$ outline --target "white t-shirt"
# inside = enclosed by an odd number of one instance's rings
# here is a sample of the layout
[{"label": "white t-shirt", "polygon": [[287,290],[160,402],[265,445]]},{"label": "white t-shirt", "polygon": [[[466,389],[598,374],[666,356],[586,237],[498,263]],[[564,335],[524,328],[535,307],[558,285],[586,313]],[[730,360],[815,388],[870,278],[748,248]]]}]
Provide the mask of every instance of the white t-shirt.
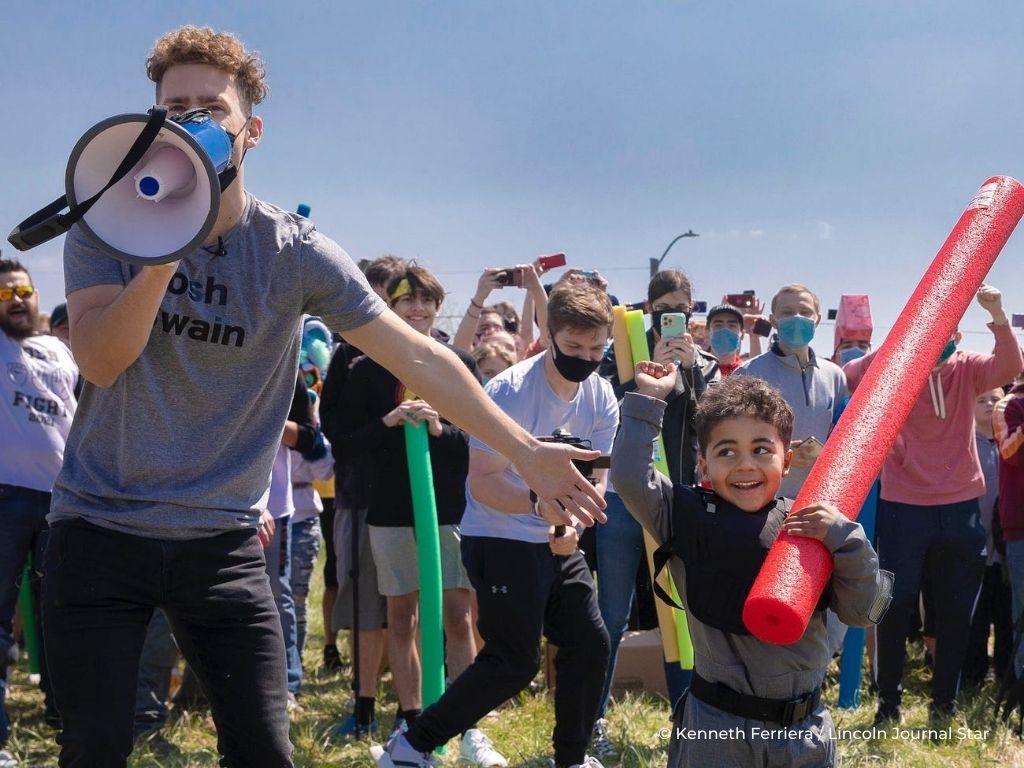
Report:
[{"label": "white t-shirt", "polygon": [[332,480],[334,472],[334,461],[329,441],[323,437],[326,453],[319,459],[311,461],[303,457],[301,453],[293,450],[291,457],[292,468],[291,474],[295,512],[293,519],[293,524],[316,517],[323,512],[323,503],[313,483],[318,480],[323,481]]},{"label": "white t-shirt", "polygon": [[[618,423],[618,407],[611,384],[595,373],[580,384],[577,394],[571,401],[562,400],[552,389],[546,377],[544,366],[545,353],[521,362],[498,375],[486,385],[485,390],[499,408],[530,433],[538,437],[549,436],[557,429],[565,430],[573,436],[590,440],[593,448],[604,453],[610,453]],[[533,514],[509,514],[497,511],[479,502],[473,497],[467,481],[467,507],[460,526],[463,535],[503,538],[534,543],[547,543],[549,524]],[[511,463],[505,471],[505,477],[518,485],[526,487]],[[471,437],[469,447],[496,453],[492,448]]]},{"label": "white t-shirt", "polygon": [[0,483],[50,492],[63,461],[65,446],[77,404],[74,392],[79,376],[79,371],[70,352],[63,342],[53,336],[37,335],[18,341],[0,332],[0,362],[4,369],[0,377],[0,392],[4,405],[0,410],[0,439],[3,443],[3,459],[0,463]]}]

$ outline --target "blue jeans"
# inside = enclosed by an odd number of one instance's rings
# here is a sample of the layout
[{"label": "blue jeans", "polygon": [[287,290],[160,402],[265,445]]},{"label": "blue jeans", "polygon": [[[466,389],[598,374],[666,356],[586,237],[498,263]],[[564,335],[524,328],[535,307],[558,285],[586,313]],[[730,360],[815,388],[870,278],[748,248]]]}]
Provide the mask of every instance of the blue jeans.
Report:
[{"label": "blue jeans", "polygon": [[[14,486],[0,484],[0,748],[6,743],[9,731],[9,722],[4,704],[9,660],[13,645],[13,618],[17,602],[22,573],[28,554],[32,551],[35,570],[41,568],[47,528],[45,517],[49,510],[50,493]],[[47,696],[50,689],[42,638],[40,637],[40,666],[42,677],[42,687]],[[38,578],[34,584],[36,620],[40,627],[40,602],[38,596]],[[48,700],[47,705],[48,711],[52,705]]]},{"label": "blue jeans", "polygon": [[154,607],[164,608],[185,656],[209,696],[223,766],[254,768],[283,768],[291,766],[288,717],[283,693],[286,682],[280,620],[270,592],[262,549],[253,530],[240,530],[200,539],[157,540],[111,531],[74,519],[53,526],[44,562],[43,599],[44,625],[56,697],[65,726],[59,736],[61,768],[124,768],[133,745],[133,723],[140,655]]},{"label": "blue jeans", "polygon": [[287,666],[287,690],[296,696],[301,688],[302,670],[297,641],[296,617],[291,578],[291,516],[275,520],[274,536],[265,551],[267,573],[269,577],[271,589],[279,612],[285,648],[285,655]]},{"label": "blue jeans", "polygon": [[599,610],[609,635],[610,649],[609,661],[598,709],[598,718],[604,718],[612,684],[619,645],[627,626],[635,589],[637,572],[644,554],[643,529],[630,514],[617,494],[610,492],[605,495],[607,522],[597,527],[598,597]]},{"label": "blue jeans", "polygon": [[[1015,629],[1024,611],[1024,540],[1006,541],[1006,562],[1010,577],[1012,596],[1012,619]],[[1022,642],[1016,653],[1016,671],[1018,679],[1024,678],[1024,642]]]},{"label": "blue jeans", "polygon": [[168,618],[162,610],[156,608],[149,623],[140,658],[138,682],[136,692],[134,734],[136,738],[159,731],[166,722],[168,714],[167,702],[172,671],[177,662],[178,650]]},{"label": "blue jeans", "polygon": [[292,523],[291,574],[291,581],[297,628],[297,649],[300,660],[303,652],[306,638],[308,610],[307,599],[310,589],[310,582],[321,544],[320,520],[316,517]]}]

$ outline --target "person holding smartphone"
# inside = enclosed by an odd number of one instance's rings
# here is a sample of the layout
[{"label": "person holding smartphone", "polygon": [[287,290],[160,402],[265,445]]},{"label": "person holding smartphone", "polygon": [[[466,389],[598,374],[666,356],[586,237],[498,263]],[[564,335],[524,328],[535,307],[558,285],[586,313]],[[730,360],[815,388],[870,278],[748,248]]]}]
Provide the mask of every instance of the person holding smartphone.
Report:
[{"label": "person holding smartphone", "polygon": [[[653,324],[646,337],[656,363],[677,365],[680,371],[667,398],[662,434],[672,482],[692,485],[696,482],[697,440],[694,419],[697,403],[708,387],[720,378],[719,362],[698,347],[687,328],[693,302],[690,280],[682,271],[664,270],[650,279],[645,310],[651,314]],[[611,754],[613,750],[604,717],[609,700],[619,645],[627,624],[635,588],[637,570],[644,555],[643,531],[610,485],[606,493],[608,521],[597,529],[597,557],[600,580],[598,604],[610,638],[610,657],[596,723],[592,751],[599,755]],[[599,372],[612,383],[617,400],[636,389],[635,380],[622,384],[618,377],[614,348],[609,347]],[[665,664],[666,678],[671,700],[675,701],[687,687],[688,679],[679,664]],[[684,331],[678,334],[663,332],[663,320],[670,321],[664,328]]]}]

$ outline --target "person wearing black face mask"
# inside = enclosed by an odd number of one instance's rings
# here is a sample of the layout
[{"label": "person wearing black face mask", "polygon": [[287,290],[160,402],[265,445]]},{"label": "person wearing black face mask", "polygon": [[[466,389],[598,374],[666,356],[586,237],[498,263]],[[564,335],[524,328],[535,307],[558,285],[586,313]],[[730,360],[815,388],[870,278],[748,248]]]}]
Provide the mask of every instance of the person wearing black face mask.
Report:
[{"label": "person wearing black face mask", "polygon": [[[575,521],[558,508],[531,502],[530,493],[509,461],[475,439],[471,440],[466,509],[461,522],[463,562],[476,592],[479,606],[478,628],[486,644],[471,665],[455,680],[438,702],[419,715],[408,731],[389,740],[385,752],[373,754],[379,766],[405,765],[428,768],[431,752],[528,685],[537,672],[541,633],[557,646],[558,683],[555,694],[554,760],[558,768],[577,766],[599,768],[600,764],[585,753],[596,715],[608,654],[608,637],[599,613],[592,577],[577,543]],[[604,454],[609,451],[618,423],[618,406],[610,384],[595,373],[609,338],[612,311],[606,292],[584,282],[555,288],[548,302],[547,351],[497,374],[486,386],[487,395],[516,422],[535,435],[550,435],[559,428],[588,441]],[[594,470],[598,491],[603,491],[607,470]],[[553,525],[567,525],[566,536],[555,537]]]}]

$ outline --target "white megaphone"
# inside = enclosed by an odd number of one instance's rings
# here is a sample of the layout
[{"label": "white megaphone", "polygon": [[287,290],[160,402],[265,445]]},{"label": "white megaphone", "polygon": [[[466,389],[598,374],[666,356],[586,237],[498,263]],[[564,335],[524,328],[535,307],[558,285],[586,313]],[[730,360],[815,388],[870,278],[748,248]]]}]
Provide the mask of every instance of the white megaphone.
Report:
[{"label": "white megaphone", "polygon": [[166,119],[166,108],[156,107],[148,114],[127,114],[108,118],[89,129],[78,141],[69,158],[65,178],[66,195],[22,222],[7,238],[18,250],[27,250],[66,231],[76,221],[99,247],[118,259],[137,264],[160,264],[178,260],[198,248],[208,237],[218,217],[221,190],[235,178],[236,169],[230,164],[232,141],[227,132],[211,118],[208,110],[192,110],[172,119]]}]

